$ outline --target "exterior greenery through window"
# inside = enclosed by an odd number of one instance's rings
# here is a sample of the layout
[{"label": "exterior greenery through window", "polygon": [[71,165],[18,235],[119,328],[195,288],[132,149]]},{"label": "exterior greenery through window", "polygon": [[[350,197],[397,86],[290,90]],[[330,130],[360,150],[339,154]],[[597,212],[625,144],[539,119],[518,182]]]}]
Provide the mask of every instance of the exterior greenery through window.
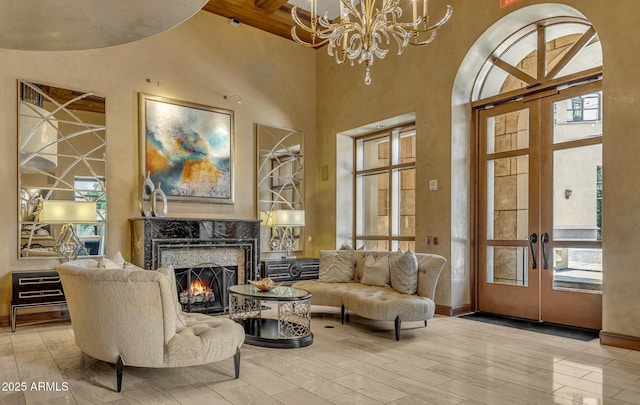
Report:
[{"label": "exterior greenery through window", "polygon": [[403,126],[356,138],[354,151],[356,164],[355,183],[355,224],[355,248],[364,247],[368,250],[380,250],[415,249],[415,183],[416,141],[415,125]]}]

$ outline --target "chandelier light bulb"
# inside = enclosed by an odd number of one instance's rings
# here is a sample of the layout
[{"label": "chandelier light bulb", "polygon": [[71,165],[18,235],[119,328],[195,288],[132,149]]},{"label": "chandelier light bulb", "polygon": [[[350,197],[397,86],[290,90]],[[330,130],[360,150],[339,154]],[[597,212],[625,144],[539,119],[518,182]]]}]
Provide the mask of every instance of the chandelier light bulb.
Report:
[{"label": "chandelier light bulb", "polygon": [[[341,64],[348,60],[353,65],[355,61],[366,64],[365,84],[371,84],[371,66],[376,58],[383,59],[389,51],[388,46],[393,38],[397,44],[398,54],[401,55],[407,45],[422,46],[429,44],[435,39],[436,31],[449,20],[453,12],[452,7],[448,5],[444,16],[433,25],[429,25],[428,0],[409,0],[412,4],[412,20],[401,22],[403,0],[339,0],[340,15],[331,21],[325,12],[324,16],[317,15],[317,0],[311,0],[310,15],[310,24],[303,22],[298,13],[298,7],[294,6],[290,11],[295,24],[291,30],[293,40],[302,45],[315,48],[327,44],[327,51],[330,56],[334,56],[337,63]],[[298,29],[310,36],[310,41],[302,40],[298,34]]]}]

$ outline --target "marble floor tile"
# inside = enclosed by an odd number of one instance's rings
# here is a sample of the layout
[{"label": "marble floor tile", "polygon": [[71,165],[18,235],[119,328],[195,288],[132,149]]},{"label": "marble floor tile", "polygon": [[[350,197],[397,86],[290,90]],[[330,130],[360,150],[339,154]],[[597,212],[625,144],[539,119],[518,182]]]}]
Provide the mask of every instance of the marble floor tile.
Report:
[{"label": "marble floor tile", "polygon": [[435,317],[426,329],[418,323],[403,325],[400,342],[393,339],[393,323],[373,322],[353,316],[351,322],[340,325],[339,310],[333,309],[324,314],[313,311],[312,329],[315,343],[305,348],[282,350],[243,345],[240,379],[234,379],[232,359],[208,365],[170,369],[125,367],[122,393],[115,392],[115,365],[84,356],[75,345],[72,326],[67,322],[20,326],[14,334],[7,328],[0,331],[0,381],[67,383],[67,391],[57,390],[51,385],[46,389],[21,392],[0,391],[0,405],[67,404],[164,404],[168,405],[207,404],[269,405],[274,404],[446,404],[457,405],[582,404],[640,405],[640,352],[603,346],[597,341],[584,342],[449,317]]},{"label": "marble floor tile", "polygon": [[399,399],[407,395],[407,394],[399,390],[394,389],[389,386],[371,380],[366,377],[355,374],[351,374],[346,376],[334,379],[333,381],[346,387],[360,394],[365,395],[379,402],[385,403]]}]

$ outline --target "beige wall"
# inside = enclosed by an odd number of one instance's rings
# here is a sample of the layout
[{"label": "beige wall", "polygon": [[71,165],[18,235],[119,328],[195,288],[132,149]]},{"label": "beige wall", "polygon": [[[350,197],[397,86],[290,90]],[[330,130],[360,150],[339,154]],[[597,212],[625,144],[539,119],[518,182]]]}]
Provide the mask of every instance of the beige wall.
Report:
[{"label": "beige wall", "polygon": [[[0,135],[3,145],[0,155],[0,187],[3,191],[0,201],[0,316],[7,316],[11,293],[10,272],[16,270],[53,268],[57,261],[24,260],[18,261],[16,256],[17,230],[17,79],[21,78],[64,87],[98,91],[106,96],[108,202],[107,255],[122,251],[128,258],[129,246],[128,218],[139,215],[137,199],[141,179],[138,174],[138,145],[137,94],[141,92],[235,110],[235,190],[236,204],[232,205],[181,204],[169,202],[169,216],[228,218],[256,218],[255,195],[255,123],[303,130],[310,145],[315,135],[315,55],[313,51],[276,36],[242,25],[236,29],[229,26],[226,19],[202,11],[187,22],[169,31],[138,42],[98,50],[59,52],[33,52],[0,50]],[[224,94],[242,96],[242,104],[222,99]],[[307,235],[313,235],[313,221],[308,220]],[[313,185],[315,172],[311,171],[305,177]],[[312,155],[306,158],[308,166],[316,165]],[[313,198],[313,187],[309,187],[308,199]],[[155,78],[148,84],[145,78]],[[312,219],[312,208],[307,211]],[[156,87],[156,78],[162,84]]]},{"label": "beige wall", "polygon": [[[452,181],[469,183],[465,168],[468,142],[452,135],[461,131],[466,138],[470,128],[468,98],[458,107],[459,98],[475,78],[475,70],[458,73],[465,56],[484,55],[492,49],[471,49],[477,39],[496,22],[508,14],[529,6],[549,3],[537,0],[522,0],[511,6],[500,9],[498,0],[449,0],[454,9],[453,18],[440,31],[436,40],[425,48],[408,48],[402,56],[396,56],[392,50],[385,60],[377,60],[372,68],[372,85],[363,84],[364,67],[339,66],[323,52],[318,52],[318,146],[317,178],[325,164],[329,169],[329,181],[317,181],[317,194],[324,197],[317,201],[317,211],[322,212],[325,220],[317,223],[318,247],[329,248],[335,245],[335,215],[336,133],[404,113],[415,111],[418,138],[416,200],[416,250],[423,252],[442,254],[450,260],[439,283],[436,296],[437,304],[456,307],[470,303],[469,240],[465,239],[464,230],[452,238],[452,229],[456,229],[458,220],[465,224],[468,211],[452,215],[452,207],[464,206],[465,195],[452,193]],[[614,8],[602,0],[565,0],[554,3],[573,7],[593,23],[601,39],[604,53],[604,196],[603,240],[604,261],[603,331],[640,337],[640,313],[635,292],[640,288],[640,278],[637,274],[640,215],[640,193],[635,192],[640,186],[640,137],[636,136],[640,123],[637,112],[640,102],[640,77],[637,73],[640,32],[635,25],[640,19],[640,11],[635,0],[616,0]],[[429,2],[435,19],[443,9],[445,0]],[[427,247],[425,241],[427,234],[440,237],[440,245]],[[428,190],[428,179],[439,179],[440,190],[433,192]]]}]

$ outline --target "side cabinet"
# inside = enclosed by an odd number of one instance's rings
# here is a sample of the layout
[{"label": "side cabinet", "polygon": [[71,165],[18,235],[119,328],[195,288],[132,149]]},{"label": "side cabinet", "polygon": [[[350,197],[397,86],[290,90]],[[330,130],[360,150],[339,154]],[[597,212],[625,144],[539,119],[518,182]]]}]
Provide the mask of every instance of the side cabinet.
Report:
[{"label": "side cabinet", "polygon": [[18,309],[65,305],[66,303],[64,294],[59,274],[54,270],[47,270],[45,271],[22,271],[12,272],[12,294],[10,320],[11,331],[15,333],[16,325],[16,317]]},{"label": "side cabinet", "polygon": [[298,281],[318,279],[319,275],[319,259],[313,258],[297,259],[288,259],[266,260],[261,262],[261,278],[269,278],[275,282],[285,285],[290,285]]}]

